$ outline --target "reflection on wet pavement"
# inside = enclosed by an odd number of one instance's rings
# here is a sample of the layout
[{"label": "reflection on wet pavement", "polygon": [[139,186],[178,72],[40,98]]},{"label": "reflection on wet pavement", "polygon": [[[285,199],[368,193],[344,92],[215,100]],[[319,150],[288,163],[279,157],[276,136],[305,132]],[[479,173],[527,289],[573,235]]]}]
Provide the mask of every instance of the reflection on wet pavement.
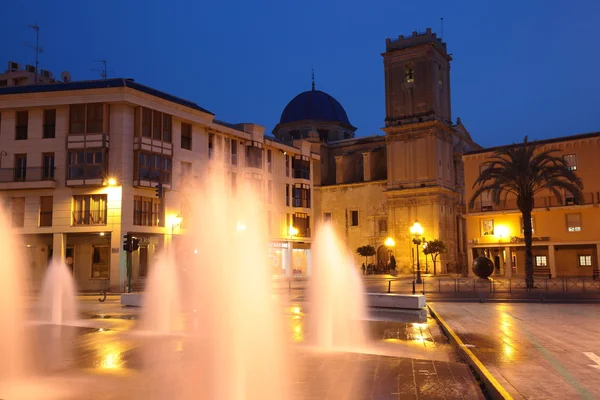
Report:
[{"label": "reflection on wet pavement", "polygon": [[[287,304],[282,310],[287,322],[288,341],[293,343],[291,354],[294,398],[299,400],[320,399],[342,400],[361,399],[484,399],[467,366],[459,361],[456,354],[439,330],[435,321],[427,316],[424,323],[418,316],[392,315],[395,321],[375,319],[368,322],[369,334],[374,343],[367,349],[357,349],[357,353],[341,352],[322,352],[310,347],[310,329],[306,322],[309,311],[304,309],[303,302]],[[61,372],[60,376],[55,375],[36,381],[36,385],[52,387],[58,381],[64,380],[62,389],[68,390],[57,397],[52,397],[52,391],[40,389],[46,399],[58,398],[62,399],[159,398],[166,396],[152,392],[148,376],[144,371],[144,349],[153,343],[134,332],[139,323],[137,309],[106,308],[101,311],[90,306],[85,318],[92,322],[102,322],[102,328],[73,328],[76,338],[71,367]],[[185,354],[186,342],[182,339],[172,339],[173,353]],[[39,399],[37,391],[30,399]],[[177,399],[173,391],[168,398]],[[178,366],[185,369],[185,363]]]}]

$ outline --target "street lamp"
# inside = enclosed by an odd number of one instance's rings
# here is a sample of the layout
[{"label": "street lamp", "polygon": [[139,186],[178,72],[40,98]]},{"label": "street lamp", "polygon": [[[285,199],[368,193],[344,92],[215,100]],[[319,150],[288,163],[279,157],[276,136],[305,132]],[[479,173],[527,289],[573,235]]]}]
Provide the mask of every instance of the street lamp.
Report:
[{"label": "street lamp", "polygon": [[419,244],[421,244],[421,240],[420,237],[423,233],[423,227],[416,220],[410,228],[410,233],[414,236],[413,241],[416,246],[417,266],[417,276],[416,283],[422,283],[420,267],[419,254]]},{"label": "street lamp", "polygon": [[293,238],[293,236],[296,236],[299,232],[297,228],[293,226],[290,226],[289,231],[290,238]]},{"label": "street lamp", "polygon": [[428,243],[425,238],[426,237],[423,237],[422,242],[423,243],[422,246],[425,258],[426,264],[426,274],[429,274],[428,263],[428,258],[426,253],[425,252],[426,249],[428,245]]},{"label": "street lamp", "polygon": [[181,224],[183,219],[180,215],[176,215],[178,216],[171,216],[170,221],[172,233],[173,236],[174,232],[174,231],[176,227],[180,227]]}]

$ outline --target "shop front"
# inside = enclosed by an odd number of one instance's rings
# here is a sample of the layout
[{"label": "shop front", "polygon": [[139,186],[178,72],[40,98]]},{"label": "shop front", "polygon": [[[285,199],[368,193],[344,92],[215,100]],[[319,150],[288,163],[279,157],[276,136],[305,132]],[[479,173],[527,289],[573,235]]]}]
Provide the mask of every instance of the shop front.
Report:
[{"label": "shop front", "polygon": [[304,277],[310,275],[311,261],[311,254],[310,243],[287,241],[271,241],[269,244],[269,264],[273,277]]}]

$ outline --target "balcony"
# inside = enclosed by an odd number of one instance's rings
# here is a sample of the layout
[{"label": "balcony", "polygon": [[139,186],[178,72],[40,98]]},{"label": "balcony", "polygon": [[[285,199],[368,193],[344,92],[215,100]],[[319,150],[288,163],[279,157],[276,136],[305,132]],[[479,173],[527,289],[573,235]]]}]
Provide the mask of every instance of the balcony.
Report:
[{"label": "balcony", "polygon": [[106,133],[91,133],[87,134],[71,134],[67,136],[67,149],[71,150],[72,149],[99,148],[109,148],[109,135]]},{"label": "balcony", "polygon": [[[598,204],[598,200],[600,199],[600,192],[588,192],[583,194],[583,204],[576,204],[573,197],[563,197],[562,202],[560,202],[553,196],[535,197],[535,209],[547,208],[566,207]],[[497,205],[489,201],[484,202],[480,201],[475,202],[474,207],[469,207],[468,211],[471,213],[490,212],[509,211],[518,211],[516,199],[508,199]]]},{"label": "balcony", "polygon": [[73,212],[73,221],[72,225],[75,226],[105,225],[107,224],[107,210],[105,209],[103,210],[78,210]]},{"label": "balcony", "polygon": [[104,183],[106,172],[106,164],[99,164],[97,165],[69,165],[67,171],[68,173],[66,186],[72,187],[75,186],[102,186]]},{"label": "balcony", "polygon": [[55,168],[37,167],[29,167],[27,168],[4,168],[0,169],[0,190],[12,190],[31,189],[52,188],[56,188],[55,175]]}]

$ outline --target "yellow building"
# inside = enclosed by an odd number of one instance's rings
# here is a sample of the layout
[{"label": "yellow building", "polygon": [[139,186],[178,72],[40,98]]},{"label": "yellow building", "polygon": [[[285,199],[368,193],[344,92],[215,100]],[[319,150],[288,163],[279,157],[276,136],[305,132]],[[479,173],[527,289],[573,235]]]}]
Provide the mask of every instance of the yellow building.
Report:
[{"label": "yellow building", "polygon": [[[556,149],[583,181],[584,204],[575,205],[573,198],[563,191],[563,202],[559,202],[551,193],[542,193],[535,200],[535,207],[532,214],[533,231],[533,262],[538,274],[543,276],[543,272],[548,270],[553,277],[585,276],[591,277],[594,269],[598,269],[598,255],[600,248],[600,207],[600,181],[597,176],[600,169],[600,133],[591,133],[544,140],[540,141],[540,151]],[[489,197],[484,195],[472,208],[467,210],[467,225],[469,266],[475,256],[485,255],[494,261],[496,275],[513,276],[524,276],[524,244],[521,215],[517,208],[515,199],[510,197],[499,205],[492,204]],[[465,172],[466,196],[468,202],[474,191],[472,187],[479,174],[482,165],[497,148],[488,148],[469,152],[463,156]]]}]

